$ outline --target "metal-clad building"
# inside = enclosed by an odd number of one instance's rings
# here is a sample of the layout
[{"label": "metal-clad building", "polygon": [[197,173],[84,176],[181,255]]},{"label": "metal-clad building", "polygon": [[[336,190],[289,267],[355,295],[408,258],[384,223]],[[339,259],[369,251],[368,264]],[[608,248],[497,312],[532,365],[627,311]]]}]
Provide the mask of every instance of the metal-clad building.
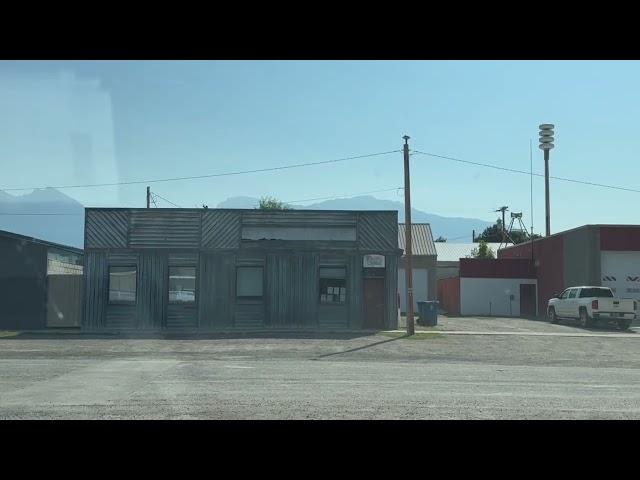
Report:
[{"label": "metal-clad building", "polygon": [[580,227],[503,249],[498,252],[498,258],[523,258],[532,260],[536,269],[538,284],[538,311],[541,316],[546,313],[548,301],[555,294],[561,293],[565,288],[582,285],[606,286],[611,288],[617,296],[640,300],[640,225],[586,225]]},{"label": "metal-clad building", "polygon": [[[414,312],[418,312],[417,301],[437,300],[437,286],[436,267],[437,253],[430,226],[426,223],[412,223],[412,263]],[[406,312],[406,289],[405,256],[403,255],[400,261],[398,273],[398,280],[400,299],[400,307],[402,312]],[[406,232],[405,223],[400,223],[398,231],[398,246],[404,251],[406,247]]]},{"label": "metal-clad building", "polygon": [[85,297],[83,331],[163,330],[200,331],[227,329],[297,328],[322,329],[397,328],[397,270],[399,257],[397,211],[340,211],[201,209],[107,209],[87,208],[85,216]]},{"label": "metal-clad building", "polygon": [[83,264],[82,250],[10,232],[0,231],[0,329],[14,329],[18,330],[43,329],[50,327],[79,327],[82,310],[82,282]]}]

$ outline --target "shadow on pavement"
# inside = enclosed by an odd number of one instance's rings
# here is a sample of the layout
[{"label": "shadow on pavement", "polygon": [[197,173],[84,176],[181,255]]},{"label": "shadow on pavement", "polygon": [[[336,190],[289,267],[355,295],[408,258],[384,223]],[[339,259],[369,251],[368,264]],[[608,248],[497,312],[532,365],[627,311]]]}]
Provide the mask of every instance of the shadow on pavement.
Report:
[{"label": "shadow on pavement", "polygon": [[386,340],[376,342],[362,346],[349,349],[341,352],[337,352],[321,355],[313,358],[310,360],[319,360],[324,358],[353,352],[365,349],[379,345],[391,342],[408,337],[409,335],[406,334],[401,336],[393,338]]}]

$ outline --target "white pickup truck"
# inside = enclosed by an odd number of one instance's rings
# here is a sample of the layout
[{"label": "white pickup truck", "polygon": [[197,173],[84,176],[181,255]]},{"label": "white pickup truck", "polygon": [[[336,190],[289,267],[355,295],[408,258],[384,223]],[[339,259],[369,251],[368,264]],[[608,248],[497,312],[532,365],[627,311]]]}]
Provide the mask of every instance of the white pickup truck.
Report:
[{"label": "white pickup truck", "polygon": [[615,298],[610,288],[591,286],[581,286],[568,288],[548,301],[548,317],[551,323],[557,323],[559,319],[579,319],[583,327],[593,326],[596,321],[615,321],[622,330],[627,330],[636,316],[638,305],[635,300]]}]

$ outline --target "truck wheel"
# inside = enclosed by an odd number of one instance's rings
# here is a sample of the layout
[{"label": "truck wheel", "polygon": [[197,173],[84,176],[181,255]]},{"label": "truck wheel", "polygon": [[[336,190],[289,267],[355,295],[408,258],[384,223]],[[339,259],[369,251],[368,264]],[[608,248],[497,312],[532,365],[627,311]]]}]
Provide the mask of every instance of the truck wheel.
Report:
[{"label": "truck wheel", "polygon": [[630,326],[632,322],[628,319],[621,319],[617,321],[617,322],[619,329],[624,331],[629,329]]},{"label": "truck wheel", "polygon": [[550,308],[549,309],[548,314],[549,320],[551,324],[556,324],[559,322],[557,317],[555,313],[555,309],[552,307]]},{"label": "truck wheel", "polygon": [[582,308],[581,310],[580,308],[580,321],[581,325],[585,328],[588,328],[593,326],[593,321],[588,315],[586,309]]}]

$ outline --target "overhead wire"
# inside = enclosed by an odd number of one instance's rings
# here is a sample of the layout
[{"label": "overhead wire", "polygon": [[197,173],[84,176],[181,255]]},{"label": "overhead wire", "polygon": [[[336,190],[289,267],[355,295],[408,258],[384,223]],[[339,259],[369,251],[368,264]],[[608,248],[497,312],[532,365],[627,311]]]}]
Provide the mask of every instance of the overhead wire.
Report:
[{"label": "overhead wire", "polygon": [[0,188],[0,191],[15,191],[34,190],[48,188],[53,188],[58,190],[76,188],[87,188],[128,185],[145,184],[199,179],[229,176],[276,171],[303,167],[336,163],[397,153],[402,150],[393,150],[391,151],[374,153],[347,157],[330,160],[303,163],[256,169],[191,176],[129,181],[92,184],[64,185],[54,186],[25,187],[15,188]]}]

